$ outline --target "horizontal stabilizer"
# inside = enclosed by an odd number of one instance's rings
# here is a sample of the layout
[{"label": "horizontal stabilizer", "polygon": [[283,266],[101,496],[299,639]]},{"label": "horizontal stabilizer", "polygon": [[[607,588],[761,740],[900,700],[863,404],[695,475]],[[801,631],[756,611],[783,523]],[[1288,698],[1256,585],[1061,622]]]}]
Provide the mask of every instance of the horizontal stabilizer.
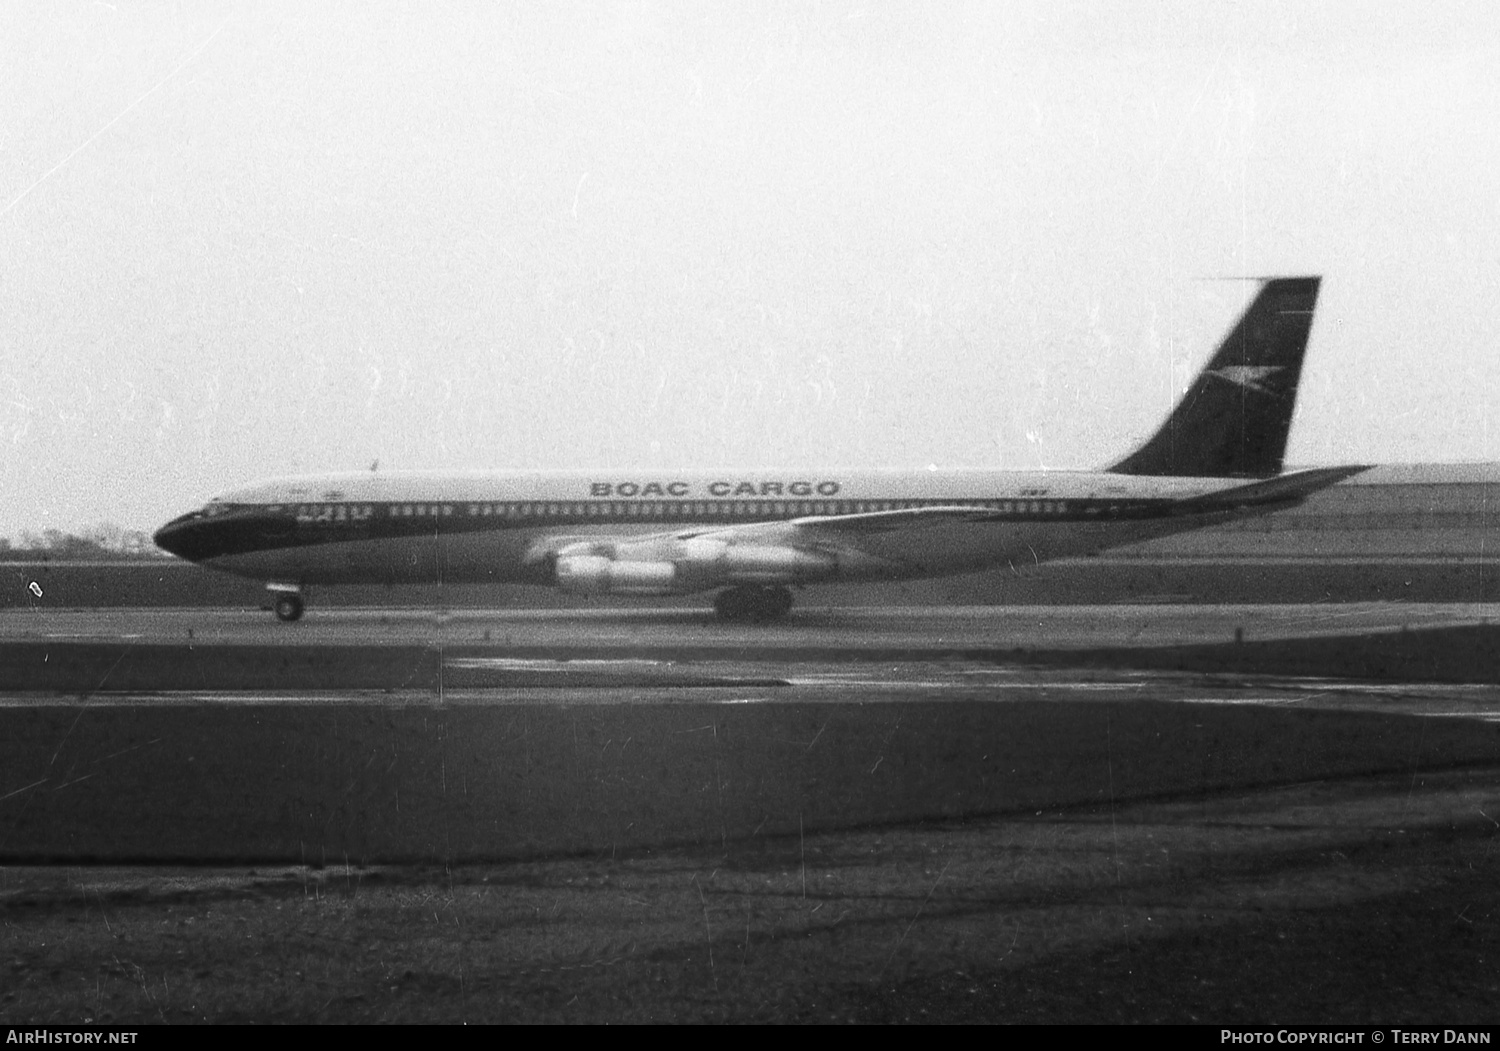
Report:
[{"label": "horizontal stabilizer", "polygon": [[1244,508],[1297,502],[1309,495],[1369,469],[1369,465],[1348,465],[1336,467],[1308,469],[1181,501],[1173,506],[1176,512],[1196,514],[1238,510]]}]

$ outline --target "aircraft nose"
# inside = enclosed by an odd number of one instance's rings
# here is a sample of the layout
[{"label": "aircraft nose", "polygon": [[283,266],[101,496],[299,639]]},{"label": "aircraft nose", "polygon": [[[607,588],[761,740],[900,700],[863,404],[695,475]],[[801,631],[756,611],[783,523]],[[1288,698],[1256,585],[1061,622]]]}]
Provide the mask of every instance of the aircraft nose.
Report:
[{"label": "aircraft nose", "polygon": [[176,556],[191,560],[202,552],[195,550],[202,546],[194,542],[198,530],[193,527],[199,516],[193,512],[171,520],[159,528],[153,535],[153,541],[160,548]]}]

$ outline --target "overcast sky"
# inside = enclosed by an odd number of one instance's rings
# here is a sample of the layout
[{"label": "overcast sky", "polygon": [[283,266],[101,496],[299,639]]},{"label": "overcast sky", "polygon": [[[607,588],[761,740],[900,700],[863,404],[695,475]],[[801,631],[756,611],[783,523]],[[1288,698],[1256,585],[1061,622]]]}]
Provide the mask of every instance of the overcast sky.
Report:
[{"label": "overcast sky", "polygon": [[1249,3],[1116,4],[871,2],[685,4],[43,3],[0,5],[0,535],[102,521],[148,528],[225,488],[269,475],[355,469],[605,467],[623,470],[737,465],[1098,467],[1150,433],[1251,293],[1234,275],[1325,274],[1289,456],[1297,464],[1500,459],[1500,22],[1487,4]]}]

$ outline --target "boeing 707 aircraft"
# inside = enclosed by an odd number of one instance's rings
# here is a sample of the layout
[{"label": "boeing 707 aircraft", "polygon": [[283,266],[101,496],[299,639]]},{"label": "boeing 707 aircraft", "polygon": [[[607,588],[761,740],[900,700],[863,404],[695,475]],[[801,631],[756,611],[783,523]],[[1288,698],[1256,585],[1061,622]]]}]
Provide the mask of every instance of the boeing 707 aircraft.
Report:
[{"label": "boeing 707 aircraft", "polygon": [[773,620],[791,611],[794,588],[834,581],[880,581],[954,574],[999,565],[1025,567],[1284,508],[1365,468],[1350,465],[1280,474],[1320,278],[1268,279],[1161,428],[1140,448],[1104,471],[1004,471],[975,469],[789,471],[353,473],[275,479],[232,490],[161,527],[154,540],[167,551],[215,569],[267,581],[280,620],[298,620],[309,584],[489,582],[546,585],[577,594],[671,595],[718,591],[713,607],[722,619]]}]

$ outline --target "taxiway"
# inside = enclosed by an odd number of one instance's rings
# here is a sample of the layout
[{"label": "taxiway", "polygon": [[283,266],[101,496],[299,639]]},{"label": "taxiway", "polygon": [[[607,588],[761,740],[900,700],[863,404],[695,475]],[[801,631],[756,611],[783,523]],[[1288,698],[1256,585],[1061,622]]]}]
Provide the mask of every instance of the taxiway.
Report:
[{"label": "taxiway", "polygon": [[808,606],[773,624],[724,624],[701,608],[534,610],[311,609],[300,623],[283,624],[264,611],[211,609],[0,609],[0,643],[43,640],[155,643],[310,645],[482,643],[549,651],[559,659],[606,649],[653,651],[667,655],[716,651],[726,654],[775,653],[794,659],[837,650],[861,657],[886,651],[941,652],[958,650],[1053,649],[1187,645],[1233,640],[1298,639],[1480,625],[1500,621],[1500,604],[1390,602],[1313,605],[1272,604],[1224,606],[1160,604],[853,608]]}]

